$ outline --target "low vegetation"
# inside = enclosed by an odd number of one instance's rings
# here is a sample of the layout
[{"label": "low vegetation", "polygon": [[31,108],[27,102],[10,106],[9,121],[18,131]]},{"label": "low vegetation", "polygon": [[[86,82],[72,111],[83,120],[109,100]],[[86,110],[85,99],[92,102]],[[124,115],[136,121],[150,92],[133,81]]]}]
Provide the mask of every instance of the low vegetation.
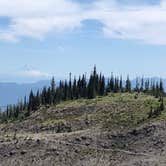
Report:
[{"label": "low vegetation", "polygon": [[104,96],[98,96],[93,99],[82,99],[62,101],[54,105],[42,105],[38,110],[31,112],[31,114],[23,119],[8,120],[8,123],[1,123],[0,128],[0,161],[2,166],[19,166],[31,166],[35,165],[54,166],[56,165],[61,166],[79,165],[88,166],[108,166],[113,165],[117,166],[128,165],[136,165],[140,166],[146,163],[147,166],[151,166],[153,162],[156,166],[158,163],[158,159],[160,159],[159,165],[165,161],[166,138],[165,129],[166,112],[164,108],[166,101],[164,97],[162,99],[140,92],[127,92],[111,93],[111,92]]}]

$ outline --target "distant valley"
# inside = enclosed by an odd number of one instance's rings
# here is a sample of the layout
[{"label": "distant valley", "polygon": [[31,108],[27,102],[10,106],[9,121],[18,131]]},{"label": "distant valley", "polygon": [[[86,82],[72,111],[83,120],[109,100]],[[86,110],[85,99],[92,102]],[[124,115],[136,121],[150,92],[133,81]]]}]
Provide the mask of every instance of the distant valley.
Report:
[{"label": "distant valley", "polygon": [[44,86],[48,86],[50,82],[49,80],[43,80],[45,81],[41,81],[34,83],[26,83],[22,84],[12,83],[0,83],[0,106],[3,107],[7,105],[8,104],[14,104],[18,102],[20,100],[24,98],[24,96],[28,96],[31,89],[35,92],[36,91],[39,89],[43,88]]}]

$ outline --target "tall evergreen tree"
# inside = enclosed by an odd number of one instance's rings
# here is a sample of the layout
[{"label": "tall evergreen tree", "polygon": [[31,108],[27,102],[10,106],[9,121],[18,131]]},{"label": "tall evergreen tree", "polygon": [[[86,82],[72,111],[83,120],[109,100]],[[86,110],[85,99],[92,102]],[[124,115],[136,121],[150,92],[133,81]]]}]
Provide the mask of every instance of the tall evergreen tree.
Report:
[{"label": "tall evergreen tree", "polygon": [[72,88],[72,77],[71,79],[72,74],[70,72],[69,76],[69,80],[68,93],[68,97],[69,99],[73,99]]},{"label": "tall evergreen tree", "polygon": [[41,94],[41,103],[44,105],[46,105],[46,102],[47,98],[46,100],[47,96],[47,89],[48,88],[44,87]]},{"label": "tall evergreen tree", "polygon": [[131,92],[131,82],[129,78],[129,76],[127,76],[126,85],[126,90],[125,88],[126,92]]},{"label": "tall evergreen tree", "polygon": [[113,73],[111,73],[110,86],[110,91],[113,91],[114,89],[114,78]]},{"label": "tall evergreen tree", "polygon": [[101,80],[100,85],[99,95],[102,96],[105,94],[105,78],[106,77],[102,76],[100,82]]},{"label": "tall evergreen tree", "polygon": [[95,98],[96,96],[95,83],[95,81],[93,75],[91,75],[90,78],[88,86],[88,98],[91,99]]},{"label": "tall evergreen tree", "polygon": [[120,83],[119,84],[120,88],[120,92],[123,92],[123,79],[121,75],[120,79]]},{"label": "tall evergreen tree", "polygon": [[74,78],[72,90],[73,92],[73,97],[74,99],[78,99],[77,85],[77,81],[75,77]]},{"label": "tall evergreen tree", "polygon": [[137,77],[136,79],[136,84],[135,91],[137,92],[141,91],[139,89],[139,81]]},{"label": "tall evergreen tree", "polygon": [[157,99],[160,95],[160,90],[158,82],[156,83],[155,92],[155,96]]},{"label": "tall evergreen tree", "polygon": [[51,81],[51,104],[55,104],[55,90],[56,92],[55,87],[55,81],[54,76]]},{"label": "tall evergreen tree", "polygon": [[145,93],[149,92],[149,85],[150,83],[148,78],[145,82]]},{"label": "tall evergreen tree", "polygon": [[163,82],[161,78],[160,81],[160,88],[159,86],[160,90],[160,95],[163,96],[164,91]]},{"label": "tall evergreen tree", "polygon": [[84,98],[88,97],[87,96],[87,86],[86,75],[83,74],[82,79],[81,83],[82,81],[82,90],[81,94],[83,95],[80,95]]},{"label": "tall evergreen tree", "polygon": [[144,88],[144,78],[142,76],[141,83],[140,91],[143,92]]}]

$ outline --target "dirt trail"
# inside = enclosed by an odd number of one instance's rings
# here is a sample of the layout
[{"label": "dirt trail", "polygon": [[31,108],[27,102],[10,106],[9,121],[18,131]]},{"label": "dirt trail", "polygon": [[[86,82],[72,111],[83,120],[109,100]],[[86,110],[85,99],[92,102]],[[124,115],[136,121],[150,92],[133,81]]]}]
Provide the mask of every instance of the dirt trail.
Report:
[{"label": "dirt trail", "polygon": [[[10,141],[1,143],[1,151],[4,149],[5,154],[0,153],[1,158],[2,162],[0,166],[7,166],[11,164],[11,161],[14,161],[12,166],[18,165],[18,162],[22,166],[30,166],[36,163],[36,165],[41,165],[45,163],[46,166],[63,166],[65,165],[70,166],[70,163],[75,163],[76,166],[80,164],[83,159],[85,163],[82,163],[82,166],[93,166],[95,162],[96,164],[95,166],[142,166],[164,166],[166,163],[165,155],[165,151],[156,153],[155,151],[148,151],[145,146],[143,151],[142,148],[144,147],[140,147],[140,150],[136,145],[137,150],[132,148],[129,144],[128,149],[125,148],[123,149],[116,147],[111,146],[111,142],[113,144],[118,140],[119,142],[119,137],[123,138],[121,141],[122,143],[124,138],[127,139],[125,143],[130,140],[128,138],[130,132],[123,136],[118,134],[113,135],[108,132],[102,132],[102,136],[100,132],[90,129],[68,133],[17,133],[15,140]],[[139,135],[137,135],[137,140],[135,140],[135,144],[142,144],[142,140],[139,140]],[[104,145],[103,142],[109,142],[108,136],[112,135],[111,141],[109,145]],[[145,128],[139,129],[137,130],[142,130],[138,133],[144,132]],[[22,159],[24,161],[29,164],[20,163]],[[50,164],[48,160],[55,161]],[[7,137],[13,137],[13,133]],[[151,126],[148,126],[149,130],[150,130]],[[31,160],[35,158],[36,161]],[[146,136],[144,139],[147,140]]]},{"label": "dirt trail", "polygon": [[[53,142],[57,144],[62,144],[66,145],[67,144],[73,146],[77,146],[85,148],[87,148],[87,146],[83,144],[79,143],[69,143],[66,139],[70,138],[71,136],[74,137],[75,137],[81,134],[86,133],[91,131],[88,129],[84,131],[79,131],[68,133],[59,133],[55,134],[43,133],[31,134],[33,133],[25,134],[19,134],[17,135],[17,139],[31,139],[35,141],[40,141],[38,140],[45,141],[49,141]],[[138,156],[142,156],[153,157],[152,155],[145,153],[138,153],[126,150],[117,149],[101,148],[93,146],[88,146],[88,148],[100,151],[107,152],[120,152],[125,153],[129,155]]]}]

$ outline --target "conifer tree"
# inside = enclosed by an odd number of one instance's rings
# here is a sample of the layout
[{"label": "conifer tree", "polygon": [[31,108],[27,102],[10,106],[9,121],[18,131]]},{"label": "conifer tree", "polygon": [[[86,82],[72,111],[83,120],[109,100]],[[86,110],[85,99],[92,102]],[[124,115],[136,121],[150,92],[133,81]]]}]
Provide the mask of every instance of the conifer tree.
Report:
[{"label": "conifer tree", "polygon": [[140,92],[143,92],[144,88],[144,78],[142,76],[141,83]]},{"label": "conifer tree", "polygon": [[[69,91],[67,80],[65,80],[64,87],[62,87],[62,100],[68,100],[69,94],[68,95]],[[64,93],[64,97],[63,95]]]},{"label": "conifer tree", "polygon": [[164,91],[163,82],[160,78],[160,89],[159,87],[160,91],[160,95],[163,95]]},{"label": "conifer tree", "polygon": [[77,81],[75,77],[74,78],[72,90],[73,92],[73,97],[74,99],[78,99],[77,86]]},{"label": "conifer tree", "polygon": [[46,104],[51,105],[52,103],[52,95],[51,88],[50,86],[47,90]]},{"label": "conifer tree", "polygon": [[41,96],[39,90],[38,90],[36,95],[35,98],[36,102],[35,100],[35,103],[37,109],[40,105],[41,103]]},{"label": "conifer tree", "polygon": [[131,92],[131,83],[129,77],[130,76],[127,76],[126,85],[126,92]]},{"label": "conifer tree", "polygon": [[154,97],[156,95],[156,91],[155,84],[154,81],[152,84],[151,91],[152,91],[151,93]]},{"label": "conifer tree", "polygon": [[88,98],[91,99],[95,98],[96,96],[95,83],[95,81],[93,75],[91,75],[90,78],[88,86]]},{"label": "conifer tree", "polygon": [[157,99],[160,95],[160,90],[158,82],[156,83],[155,92],[155,96]]},{"label": "conifer tree", "polygon": [[51,81],[51,104],[55,104],[55,81],[54,76]]},{"label": "conifer tree", "polygon": [[68,93],[68,97],[69,99],[73,99],[72,88],[72,83],[71,76],[72,74],[70,72],[69,76],[69,80]]},{"label": "conifer tree", "polygon": [[81,98],[81,88],[82,90],[81,85],[81,76],[79,76],[79,78],[77,82],[77,86],[78,94],[78,98]]},{"label": "conifer tree", "polygon": [[83,74],[82,79],[81,83],[82,81],[82,95],[80,95],[84,98],[88,97],[87,96],[87,88],[86,75]]},{"label": "conifer tree", "polygon": [[120,87],[120,92],[123,92],[123,80],[121,75],[120,80],[119,87],[120,85],[119,89]]},{"label": "conifer tree", "polygon": [[114,78],[113,73],[111,73],[110,86],[110,91],[113,91],[114,89]]},{"label": "conifer tree", "polygon": [[101,80],[100,85],[99,95],[102,96],[105,94],[105,78],[106,77],[102,76],[100,82]]},{"label": "conifer tree", "polygon": [[56,88],[55,98],[56,102],[56,104],[59,103],[62,99],[63,95],[62,94],[62,87],[61,89],[62,85],[62,82],[60,80],[60,83],[59,87]]},{"label": "conifer tree", "polygon": [[33,110],[34,108],[34,95],[32,89],[29,96],[29,101],[28,110]]},{"label": "conifer tree", "polygon": [[113,92],[116,93],[119,91],[119,78],[117,77],[115,77],[114,84],[114,88]]},{"label": "conifer tree", "polygon": [[23,110],[27,110],[27,97],[25,95],[24,99]]},{"label": "conifer tree", "polygon": [[160,110],[163,111],[165,109],[163,97],[161,97]]},{"label": "conifer tree", "polygon": [[149,83],[150,83],[148,78],[145,82],[145,93],[149,92]]},{"label": "conifer tree", "polygon": [[46,100],[47,96],[47,88],[45,86],[42,91],[41,98],[41,103],[44,105],[46,105],[46,102],[47,98]]},{"label": "conifer tree", "polygon": [[139,82],[137,77],[136,80],[136,84],[135,91],[138,92],[139,92]]}]

